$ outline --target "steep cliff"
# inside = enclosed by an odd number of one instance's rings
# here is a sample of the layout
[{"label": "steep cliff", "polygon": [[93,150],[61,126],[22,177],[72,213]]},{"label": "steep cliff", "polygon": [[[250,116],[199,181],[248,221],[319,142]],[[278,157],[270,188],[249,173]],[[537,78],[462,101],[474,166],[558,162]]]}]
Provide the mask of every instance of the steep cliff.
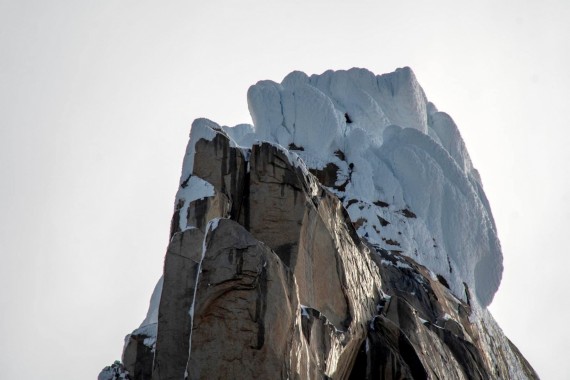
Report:
[{"label": "steep cliff", "polygon": [[309,76],[299,72],[290,73],[280,84],[265,80],[251,87],[247,96],[254,126],[223,127],[202,118],[193,123],[172,218],[171,239],[165,258],[164,271],[152,297],[148,314],[140,327],[127,336],[121,362],[103,370],[99,379],[125,378],[138,379],[292,378],[297,379],[519,379],[539,378],[513,344],[504,335],[486,308],[501,282],[502,255],[491,211],[479,178],[453,120],[428,101],[410,69],[406,68],[379,77],[361,68]]}]

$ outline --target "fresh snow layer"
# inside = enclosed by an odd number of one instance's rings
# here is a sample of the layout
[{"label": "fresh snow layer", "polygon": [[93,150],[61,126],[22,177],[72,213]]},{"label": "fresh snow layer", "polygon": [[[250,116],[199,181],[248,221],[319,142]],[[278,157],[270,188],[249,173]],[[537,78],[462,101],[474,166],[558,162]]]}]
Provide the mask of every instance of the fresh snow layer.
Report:
[{"label": "fresh snow layer", "polygon": [[[464,300],[468,297],[466,290],[484,307],[490,304],[499,285],[502,274],[502,253],[491,211],[478,173],[474,168],[458,129],[450,116],[438,110],[426,97],[410,68],[401,68],[392,73],[377,76],[365,69],[353,69],[346,71],[328,71],[320,75],[308,75],[297,71],[286,76],[281,83],[265,80],[251,86],[247,95],[249,109],[254,125],[241,124],[235,127],[222,127],[207,119],[198,119],[193,123],[176,201],[183,200],[185,209],[192,200],[214,195],[214,189],[209,183],[192,176],[195,144],[201,139],[212,140],[218,132],[230,136],[232,146],[248,148],[259,141],[268,141],[286,152],[292,164],[317,171],[332,163],[338,167],[336,188],[330,188],[343,202],[359,235],[377,247],[392,251],[400,251],[446,279],[453,293]],[[191,227],[181,218],[181,230]]]},{"label": "fresh snow layer", "polygon": [[187,221],[188,209],[190,203],[196,200],[214,196],[215,194],[215,190],[212,184],[196,176],[190,176],[187,182],[180,186],[176,198],[176,202],[182,201],[183,205],[180,210],[179,228],[182,232],[194,226],[189,225]]},{"label": "fresh snow layer", "polygon": [[148,308],[147,314],[141,325],[130,334],[125,337],[125,345],[127,344],[131,335],[147,335],[143,342],[145,345],[154,349],[156,343],[158,322],[158,316],[160,300],[164,281],[164,277],[161,276],[154,288]]},{"label": "fresh snow layer", "polygon": [[184,158],[183,163],[179,189],[176,195],[175,207],[182,202],[183,204],[180,210],[179,228],[182,232],[194,226],[188,225],[187,218],[188,208],[193,201],[215,195],[215,190],[212,184],[198,177],[192,175],[194,160],[196,142],[202,139],[212,141],[216,135],[216,130],[221,130],[219,125],[207,119],[196,119],[192,124],[189,141]]},{"label": "fresh snow layer", "polygon": [[164,277],[162,275],[159,280],[155,286],[154,290],[152,294],[148,310],[147,315],[143,322],[141,323],[140,328],[142,328],[148,325],[154,324],[158,323],[158,313],[161,295],[164,281]]},{"label": "fresh snow layer", "polygon": [[180,185],[182,186],[184,182],[188,180],[192,174],[196,142],[202,139],[210,141],[216,136],[216,129],[219,129],[219,125],[207,119],[201,118],[195,120],[192,124],[190,134],[190,140],[187,146],[186,152],[184,157]]},{"label": "fresh snow layer", "polygon": [[[320,169],[330,162],[338,166],[337,185],[348,178],[348,183],[344,191],[334,191],[342,198],[353,222],[363,220],[357,232],[373,244],[385,249],[401,251],[448,280],[452,291],[461,298],[466,299],[464,282],[483,306],[488,306],[498,288],[502,273],[502,254],[489,204],[485,196],[479,175],[474,168],[457,127],[449,115],[438,111],[427,99],[411,70],[405,67],[389,74],[376,76],[367,70],[330,71],[310,77],[300,72],[290,73],[280,84],[263,80],[248,90],[249,107],[257,137],[283,146],[304,149],[297,152],[310,169]],[[339,160],[339,150],[344,156],[344,160]],[[236,135],[238,145],[243,143]]]}]

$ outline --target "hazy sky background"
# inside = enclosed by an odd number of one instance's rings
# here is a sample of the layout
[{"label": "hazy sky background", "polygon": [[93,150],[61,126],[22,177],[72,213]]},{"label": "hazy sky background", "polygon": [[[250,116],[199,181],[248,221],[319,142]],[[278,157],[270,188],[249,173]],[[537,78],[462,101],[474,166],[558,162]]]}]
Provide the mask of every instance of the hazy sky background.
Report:
[{"label": "hazy sky background", "polygon": [[403,66],[411,66],[430,100],[454,118],[480,173],[497,223],[505,257],[503,281],[490,309],[502,328],[544,379],[570,378],[569,284],[570,188],[570,3],[566,1],[294,1],[156,1],[0,0],[0,371],[5,379],[95,379],[100,369],[120,358],[124,337],[143,321],[153,287],[161,274],[173,204],[191,120],[204,116],[228,126],[250,121],[246,100],[248,86],[263,78],[279,81],[293,69],[317,74],[329,69],[367,68],[379,75]]}]

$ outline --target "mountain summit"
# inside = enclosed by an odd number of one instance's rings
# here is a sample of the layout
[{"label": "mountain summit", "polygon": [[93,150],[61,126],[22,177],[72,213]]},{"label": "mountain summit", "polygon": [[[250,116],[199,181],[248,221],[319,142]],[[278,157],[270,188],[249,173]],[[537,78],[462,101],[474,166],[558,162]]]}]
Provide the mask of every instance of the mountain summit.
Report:
[{"label": "mountain summit", "polygon": [[250,87],[247,96],[253,125],[221,126],[207,119],[197,119],[192,125],[171,225],[171,240],[165,257],[164,272],[152,296],[149,312],[140,327],[127,336],[122,360],[103,370],[98,378],[159,379],[271,378],[294,379],[519,379],[539,378],[513,344],[506,338],[487,309],[502,280],[502,253],[492,213],[480,179],[454,121],[429,102],[409,67],[391,73],[377,76],[367,70],[329,71],[312,77],[297,71],[286,76],[281,83],[262,81]]}]

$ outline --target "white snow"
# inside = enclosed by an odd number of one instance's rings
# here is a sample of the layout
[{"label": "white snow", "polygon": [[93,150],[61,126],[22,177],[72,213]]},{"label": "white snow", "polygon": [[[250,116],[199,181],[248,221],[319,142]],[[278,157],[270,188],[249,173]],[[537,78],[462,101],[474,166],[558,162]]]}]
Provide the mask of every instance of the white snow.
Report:
[{"label": "white snow", "polygon": [[163,286],[164,278],[162,275],[156,284],[151,297],[150,302],[146,317],[137,329],[125,337],[125,345],[128,341],[131,334],[142,334],[147,335],[143,342],[146,346],[154,348],[156,342],[158,321],[158,314],[161,295]]},{"label": "white snow", "polygon": [[[260,141],[270,142],[284,152],[291,164],[304,170],[324,168],[329,162],[339,166],[336,185],[346,184],[345,190],[330,189],[342,199],[353,222],[365,219],[356,232],[374,245],[389,250],[397,250],[426,266],[432,273],[444,276],[455,296],[465,300],[465,282],[483,308],[490,303],[499,285],[502,273],[502,253],[489,203],[485,196],[479,175],[473,166],[463,140],[453,120],[429,102],[411,70],[403,67],[391,73],[378,76],[364,69],[332,71],[310,76],[298,71],[287,75],[280,84],[269,80],[259,82],[248,89],[248,105],[254,126],[244,124],[233,127],[221,127],[209,120],[199,119],[193,125],[180,183],[188,181],[188,187],[180,189],[177,199],[184,199],[186,209],[191,200],[213,195],[213,187],[197,178],[188,180],[193,165],[194,144],[200,138],[212,139],[219,129],[225,131],[230,138],[232,146],[248,148]],[[187,228],[185,218],[181,217],[181,229]]]},{"label": "white snow", "polygon": [[249,124],[240,124],[233,127],[223,126],[221,127],[228,135],[232,140],[240,143],[235,145],[246,147],[251,147],[254,143],[257,138],[254,131],[253,126]]},{"label": "white snow", "polygon": [[215,129],[222,129],[219,125],[205,118],[196,119],[192,124],[189,139],[189,140],[183,162],[182,171],[180,179],[180,185],[187,181],[192,173],[194,161],[195,145],[200,139],[204,139],[210,141],[215,137],[216,133]]},{"label": "white snow", "polygon": [[161,276],[154,288],[151,298],[147,314],[140,326],[141,328],[147,325],[151,324],[158,323],[158,312],[162,290],[163,286],[164,278],[165,277]]},{"label": "white snow", "polygon": [[217,131],[221,131],[222,127],[210,120],[202,118],[195,120],[192,124],[190,136],[183,162],[182,171],[180,179],[180,185],[176,195],[175,206],[181,201],[184,203],[180,210],[179,227],[182,232],[192,227],[187,222],[187,214],[190,203],[196,200],[215,195],[215,189],[210,183],[198,177],[192,175],[194,162],[195,148],[196,143],[202,139],[210,141],[216,136]]},{"label": "white snow", "polygon": [[194,226],[188,225],[187,219],[188,209],[191,202],[196,200],[214,196],[215,194],[215,190],[212,184],[196,176],[191,176],[187,182],[185,187],[180,187],[176,196],[176,203],[181,199],[184,203],[180,210],[179,227],[182,232]]},{"label": "white snow", "polygon": [[334,151],[337,147],[336,142],[338,136],[342,134],[345,128],[344,117],[340,111],[336,110],[330,98],[315,87],[305,84],[300,84],[294,88],[290,89],[271,81],[262,81],[249,88],[248,95],[248,102],[256,133],[260,139],[276,143],[288,148],[292,144],[312,152],[318,156]]},{"label": "white snow", "polygon": [[307,310],[307,306],[303,305],[300,305],[301,309],[302,316],[308,318],[309,318],[309,314]]},{"label": "white snow", "polygon": [[132,333],[127,335],[124,340],[124,349],[129,342],[131,335],[146,335],[145,339],[143,340],[143,344],[151,348],[154,352],[157,338],[158,327],[158,323],[154,322],[146,325],[142,325],[137,329],[135,329]]}]

